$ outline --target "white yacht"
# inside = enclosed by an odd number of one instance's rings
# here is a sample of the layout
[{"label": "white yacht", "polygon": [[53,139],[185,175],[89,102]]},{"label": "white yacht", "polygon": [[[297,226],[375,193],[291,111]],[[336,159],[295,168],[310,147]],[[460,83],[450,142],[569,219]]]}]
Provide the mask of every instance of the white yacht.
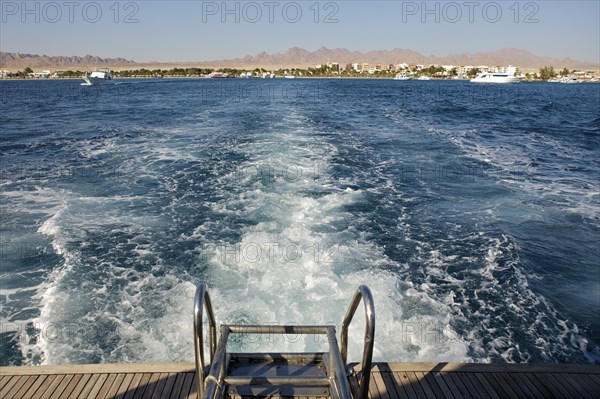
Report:
[{"label": "white yacht", "polygon": [[576,76],[566,76],[568,77],[563,77],[560,81],[560,83],[571,84],[582,83],[582,81]]},{"label": "white yacht", "polygon": [[229,73],[219,72],[213,72],[208,75],[208,78],[214,78],[212,79],[223,78],[228,78],[233,77],[228,74]]},{"label": "white yacht", "polygon": [[476,77],[470,80],[470,82],[477,83],[517,83],[522,82],[523,78],[510,73],[500,72],[495,72],[493,73],[489,72],[485,72],[480,74]]},{"label": "white yacht", "polygon": [[423,75],[421,76],[416,80],[426,81],[431,80],[431,78],[427,76]]},{"label": "white yacht", "polygon": [[412,78],[405,72],[398,72],[394,78],[394,80],[411,80]]},{"label": "white yacht", "polygon": [[86,82],[81,84],[87,86],[103,84],[112,82],[113,78],[112,73],[107,69],[97,69],[87,74],[82,79]]}]

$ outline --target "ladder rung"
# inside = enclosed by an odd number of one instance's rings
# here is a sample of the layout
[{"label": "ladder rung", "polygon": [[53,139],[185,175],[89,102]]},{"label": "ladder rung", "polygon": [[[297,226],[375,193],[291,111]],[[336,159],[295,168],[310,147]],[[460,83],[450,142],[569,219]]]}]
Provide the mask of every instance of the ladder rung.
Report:
[{"label": "ladder rung", "polygon": [[249,334],[327,334],[328,326],[309,326],[287,325],[226,325],[230,332],[234,333]]},{"label": "ladder rung", "polygon": [[249,352],[245,353],[235,353],[228,353],[231,357],[231,362],[241,364],[263,362],[272,362],[277,361],[282,362],[286,362],[290,364],[302,364],[322,362],[324,361],[324,352],[298,352],[294,353],[288,352],[278,353],[274,352],[264,353]]},{"label": "ladder rung", "polygon": [[239,386],[244,385],[268,385],[275,386],[288,385],[311,386],[329,386],[330,382],[328,378],[324,377],[299,377],[287,376],[265,377],[239,376],[228,376],[224,378],[227,385]]}]

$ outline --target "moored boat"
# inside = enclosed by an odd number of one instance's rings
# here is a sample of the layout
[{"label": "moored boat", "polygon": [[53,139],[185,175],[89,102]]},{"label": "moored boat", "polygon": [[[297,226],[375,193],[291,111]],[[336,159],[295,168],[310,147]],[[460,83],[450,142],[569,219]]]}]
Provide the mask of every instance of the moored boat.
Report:
[{"label": "moored boat", "polygon": [[86,74],[83,78],[84,82],[82,85],[90,86],[94,85],[98,85],[102,84],[111,83],[113,79],[112,73],[107,69],[96,69],[90,73]]},{"label": "moored boat", "polygon": [[512,74],[504,72],[495,72],[493,73],[489,72],[485,72],[480,74],[474,78],[469,81],[475,83],[497,83],[501,84],[512,83],[520,83],[523,79],[522,77]]},{"label": "moored boat", "polygon": [[213,72],[208,75],[208,78],[228,78],[233,77],[228,74],[223,72]]},{"label": "moored boat", "polygon": [[568,77],[564,77],[559,81],[560,83],[571,84],[582,83],[582,79],[581,81],[577,76],[566,76]]},{"label": "moored boat", "polygon": [[394,78],[394,80],[410,80],[413,78],[410,76],[405,72],[398,72]]}]

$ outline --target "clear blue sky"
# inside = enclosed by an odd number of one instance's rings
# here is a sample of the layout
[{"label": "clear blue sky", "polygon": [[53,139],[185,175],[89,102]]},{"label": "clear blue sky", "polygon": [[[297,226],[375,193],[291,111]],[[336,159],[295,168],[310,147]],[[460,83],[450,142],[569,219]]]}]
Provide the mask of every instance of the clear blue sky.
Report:
[{"label": "clear blue sky", "polygon": [[160,61],[203,61],[241,57],[249,54],[281,52],[294,46],[315,50],[321,46],[362,51],[381,49],[408,48],[426,55],[442,56],[454,53],[492,51],[507,47],[521,48],[541,56],[565,57],[600,63],[600,1],[437,1],[285,1],[227,2],[224,8],[222,1],[99,1],[59,0],[55,2],[39,1],[7,1],[1,0],[0,47],[1,51],[54,55],[97,55],[103,57],[123,57],[141,62]]}]

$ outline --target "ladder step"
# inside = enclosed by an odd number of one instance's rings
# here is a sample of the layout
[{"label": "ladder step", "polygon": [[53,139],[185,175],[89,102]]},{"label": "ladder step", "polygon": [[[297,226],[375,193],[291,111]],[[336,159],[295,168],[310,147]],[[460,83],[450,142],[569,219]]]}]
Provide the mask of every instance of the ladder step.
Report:
[{"label": "ladder step", "polygon": [[226,327],[231,333],[250,334],[327,334],[328,326],[282,325],[226,325]]},{"label": "ladder step", "polygon": [[248,376],[226,376],[224,380],[227,385],[237,386],[248,385],[263,385],[278,386],[287,385],[310,386],[329,386],[330,382],[328,378],[320,377],[303,377],[281,376],[272,376],[266,377],[262,376],[258,377]]},{"label": "ladder step", "polygon": [[319,386],[291,386],[289,385],[273,387],[275,386],[259,386],[254,385],[250,386],[226,386],[222,398],[238,399],[251,397],[254,398],[262,398],[279,399],[294,397],[307,397],[317,399],[332,399],[331,391],[329,387]]},{"label": "ladder step", "polygon": [[312,363],[323,362],[325,357],[325,353],[321,352],[253,352],[237,353],[229,353],[231,356],[231,362],[240,364],[262,362],[268,361],[269,362],[286,362],[292,364],[308,364]]}]

